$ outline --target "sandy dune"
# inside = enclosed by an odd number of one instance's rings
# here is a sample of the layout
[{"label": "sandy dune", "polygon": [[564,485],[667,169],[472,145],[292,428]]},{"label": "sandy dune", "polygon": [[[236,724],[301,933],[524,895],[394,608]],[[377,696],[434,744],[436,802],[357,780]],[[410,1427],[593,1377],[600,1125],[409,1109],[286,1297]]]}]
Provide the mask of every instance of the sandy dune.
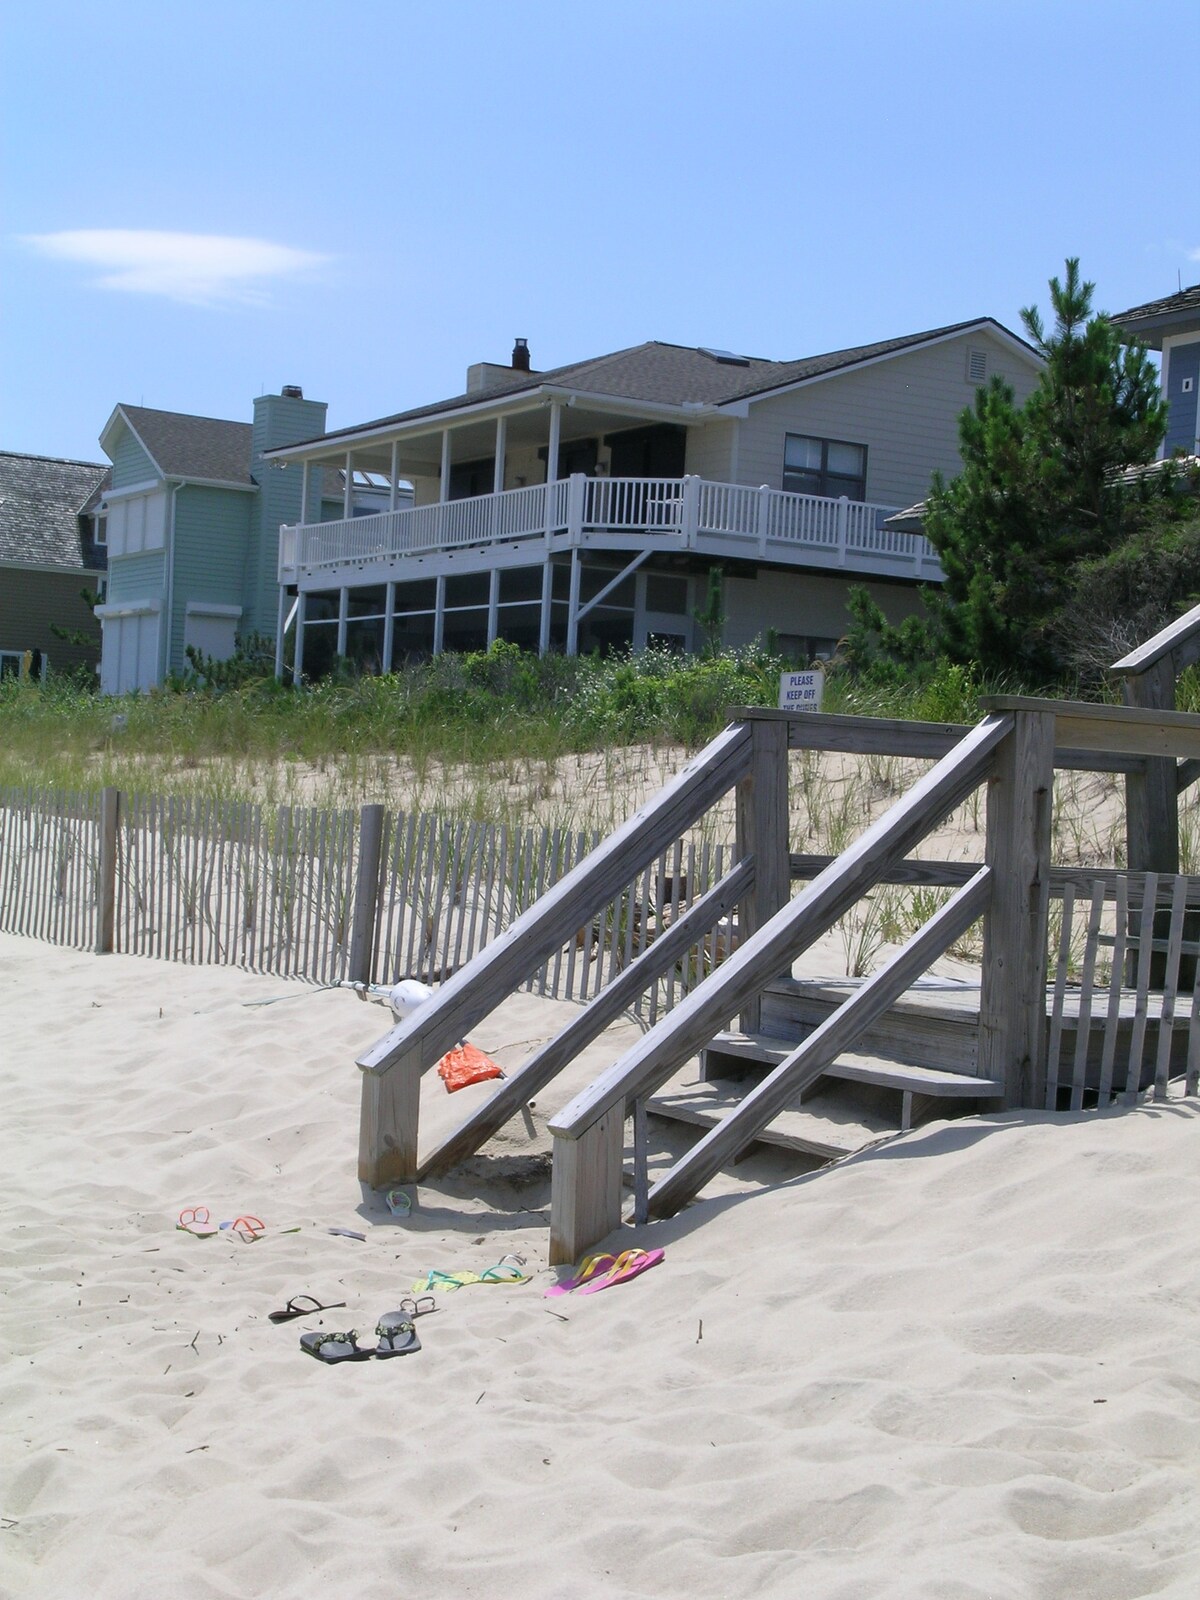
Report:
[{"label": "sandy dune", "polygon": [[[1200,1281],[1195,1262],[1200,1116],[1194,1103],[1072,1119],[1019,1116],[938,1123],[819,1176],[766,1183],[778,1169],[749,1163],[735,1186],[642,1235],[668,1251],[661,1267],[607,1293],[547,1301],[543,1107],[452,1183],[422,1190],[412,1218],[395,1221],[356,1184],[357,1050],[380,1031],[383,1014],[351,998],[245,974],[82,955],[0,935],[4,1219],[0,1591],[10,1596],[146,1600],[257,1597],[673,1596],[1107,1600],[1195,1594],[1200,1580]],[[534,1281],[440,1294],[416,1356],[328,1368],[300,1353],[299,1332],[316,1326],[371,1329],[429,1269],[483,1269],[509,1251],[525,1256]],[[519,996],[472,1035],[509,1063],[558,1026],[563,1007]],[[220,1219],[255,1212],[270,1230],[255,1244],[176,1231],[179,1209],[205,1202]],[[266,1314],[303,1290],[349,1307],[276,1327]],[[429,1083],[430,1122],[463,1111]],[[609,1060],[632,1023],[591,1054]],[[329,1226],[365,1231],[365,1243],[327,1232]]]}]

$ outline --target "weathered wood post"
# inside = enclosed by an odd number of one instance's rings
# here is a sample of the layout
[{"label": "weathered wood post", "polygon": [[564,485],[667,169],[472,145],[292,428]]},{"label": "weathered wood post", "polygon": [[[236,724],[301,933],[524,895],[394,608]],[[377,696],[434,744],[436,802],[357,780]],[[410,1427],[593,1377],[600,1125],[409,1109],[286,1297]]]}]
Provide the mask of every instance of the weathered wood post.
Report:
[{"label": "weathered wood post", "polygon": [[355,898],[352,921],[348,975],[354,982],[371,983],[377,930],[381,862],[384,826],[384,809],[382,805],[365,805],[361,812]]},{"label": "weathered wood post", "polygon": [[570,1264],[586,1247],[618,1228],[621,1224],[625,1105],[612,1106],[578,1138],[555,1139],[552,1181],[549,1265]]},{"label": "weathered wood post", "polygon": [[120,813],[120,791],[113,786],[102,789],[99,831],[98,897],[95,953],[110,953],[114,950],[115,936],[115,913],[118,828]]},{"label": "weathered wood post", "polygon": [[[1044,1104],[1047,936],[1055,734],[1054,712],[1013,709],[1014,727],[997,751],[987,794],[985,863],[993,870],[992,902],[985,920],[980,1002],[979,1075],[1003,1081],[1005,1108]],[[1010,709],[1003,698],[981,701],[986,710]]]},{"label": "weathered wood post", "polygon": [[417,1177],[420,1088],[421,1077],[419,1054],[414,1050],[393,1065],[378,1071],[362,1068],[358,1178],[375,1190],[391,1184],[415,1182]]},{"label": "weathered wood post", "polygon": [[[1173,758],[1146,757],[1143,769],[1126,774],[1127,813],[1126,818],[1127,860],[1130,870],[1163,872],[1175,875],[1179,873],[1179,838],[1177,761]],[[1176,667],[1174,653],[1170,652],[1140,671],[1126,673],[1123,680],[1123,699],[1128,706],[1151,710],[1175,710]]]},{"label": "weathered wood post", "polygon": [[[751,892],[739,903],[738,941],[745,942],[790,899],[788,775],[788,720],[781,714],[760,715],[752,711],[739,713],[749,725],[751,737],[750,769],[736,787],[736,843],[739,860],[753,854],[756,874]],[[758,1032],[761,1021],[761,1001],[757,996],[741,1014],[741,1026],[744,1032]]]}]

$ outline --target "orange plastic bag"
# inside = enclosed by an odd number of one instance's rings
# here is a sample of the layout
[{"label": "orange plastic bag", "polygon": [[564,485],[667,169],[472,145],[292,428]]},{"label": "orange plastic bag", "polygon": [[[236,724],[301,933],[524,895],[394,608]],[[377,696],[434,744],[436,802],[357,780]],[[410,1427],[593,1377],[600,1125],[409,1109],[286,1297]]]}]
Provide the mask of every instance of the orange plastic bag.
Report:
[{"label": "orange plastic bag", "polygon": [[449,1094],[475,1083],[503,1076],[503,1071],[495,1062],[475,1046],[466,1041],[444,1054],[437,1066],[438,1075],[442,1078]]}]

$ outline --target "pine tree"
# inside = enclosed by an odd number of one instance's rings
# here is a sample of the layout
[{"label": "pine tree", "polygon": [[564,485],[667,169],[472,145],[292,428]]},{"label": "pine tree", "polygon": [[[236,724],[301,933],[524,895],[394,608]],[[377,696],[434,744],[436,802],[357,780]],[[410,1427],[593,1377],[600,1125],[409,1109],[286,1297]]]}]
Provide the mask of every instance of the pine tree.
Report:
[{"label": "pine tree", "polygon": [[1018,408],[1011,388],[997,377],[977,393],[975,406],[960,417],[959,434],[963,471],[949,483],[935,475],[924,530],[937,550],[947,578],[942,591],[929,596],[932,648],[956,660],[977,662],[985,672],[1013,671],[1036,678],[1052,674],[1064,666],[1052,621],[1066,601],[1073,564],[1114,549],[1128,530],[1126,510],[1134,496],[1118,477],[1121,468],[1151,461],[1166,429],[1166,415],[1153,366],[1140,346],[1123,346],[1109,318],[1092,310],[1094,285],[1080,279],[1078,259],[1067,260],[1065,282],[1049,281],[1055,324],[1048,334],[1035,307],[1021,311],[1024,328],[1046,363],[1032,396]]}]

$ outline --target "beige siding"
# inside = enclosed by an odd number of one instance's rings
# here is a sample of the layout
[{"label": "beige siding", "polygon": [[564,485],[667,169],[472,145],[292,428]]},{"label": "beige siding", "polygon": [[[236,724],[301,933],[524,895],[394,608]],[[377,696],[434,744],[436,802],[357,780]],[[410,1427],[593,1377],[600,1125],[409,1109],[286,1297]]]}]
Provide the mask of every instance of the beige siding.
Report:
[{"label": "beige siding", "polygon": [[783,634],[840,639],[851,623],[845,600],[851,585],[862,583],[894,624],[921,609],[918,593],[914,587],[762,568],[755,579],[726,575],[724,590],[726,617],[724,644],[737,648],[765,638],[768,628]]},{"label": "beige siding", "polygon": [[957,417],[974,402],[976,385],[966,380],[968,348],[986,349],[989,374],[1001,373],[1023,401],[1036,383],[1037,370],[1032,357],[1024,358],[990,333],[973,332],[878,362],[751,405],[749,417],[741,426],[735,481],[782,488],[784,437],[789,432],[860,443],[867,445],[867,501],[902,508],[926,497],[933,469],[952,477],[961,466],[957,445]]},{"label": "beige siding", "polygon": [[721,420],[689,427],[687,437],[686,471],[710,480],[722,482],[735,481],[731,476],[733,460],[733,443],[737,422]]},{"label": "beige siding", "polygon": [[[55,672],[79,665],[97,666],[100,649],[100,625],[80,597],[82,589],[96,590],[100,574],[42,572],[0,567],[0,651],[42,650]],[[51,630],[52,623],[95,640],[93,646],[81,647],[57,638]]]}]

